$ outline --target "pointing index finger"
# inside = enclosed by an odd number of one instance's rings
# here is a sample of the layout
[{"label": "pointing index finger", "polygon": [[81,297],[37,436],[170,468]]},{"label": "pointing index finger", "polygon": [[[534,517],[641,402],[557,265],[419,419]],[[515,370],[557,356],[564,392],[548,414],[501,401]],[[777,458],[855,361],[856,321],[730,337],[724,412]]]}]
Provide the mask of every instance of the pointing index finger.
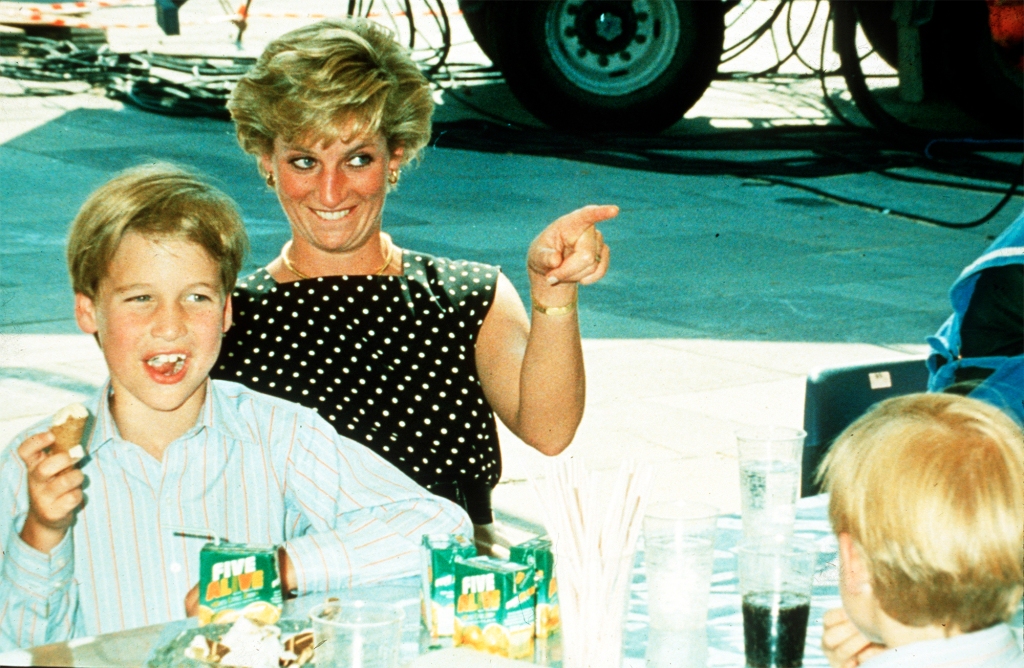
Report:
[{"label": "pointing index finger", "polygon": [[616,205],[588,205],[570,212],[557,220],[564,227],[573,241],[597,223],[617,216],[620,208]]}]

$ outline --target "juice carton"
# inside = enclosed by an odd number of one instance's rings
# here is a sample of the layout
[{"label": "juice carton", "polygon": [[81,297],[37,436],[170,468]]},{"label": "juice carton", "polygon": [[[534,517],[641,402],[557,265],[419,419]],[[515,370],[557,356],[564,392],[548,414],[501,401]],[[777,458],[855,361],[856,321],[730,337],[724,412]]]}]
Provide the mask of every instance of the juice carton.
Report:
[{"label": "juice carton", "polygon": [[421,616],[424,624],[433,638],[453,635],[454,626],[455,581],[454,564],[456,558],[470,558],[476,556],[476,549],[472,542],[458,534],[425,534],[422,541],[421,552],[421,574],[422,578],[421,601]]},{"label": "juice carton", "polygon": [[535,621],[534,607],[535,603],[534,569],[525,565],[484,556],[467,559],[458,559],[455,563],[455,590],[456,594],[454,646],[463,645],[513,659],[532,659]]},{"label": "juice carton", "polygon": [[274,623],[280,618],[282,607],[282,596],[278,572],[277,549],[273,547],[221,542],[205,544],[200,554],[199,613],[199,624],[218,623],[232,623],[243,615],[256,621],[268,624]]},{"label": "juice carton", "polygon": [[537,589],[536,604],[536,638],[547,638],[560,628],[560,613],[558,596],[557,579],[554,572],[554,558],[551,541],[547,536],[533,539],[510,548],[510,561],[532,566],[535,570],[535,581]]}]

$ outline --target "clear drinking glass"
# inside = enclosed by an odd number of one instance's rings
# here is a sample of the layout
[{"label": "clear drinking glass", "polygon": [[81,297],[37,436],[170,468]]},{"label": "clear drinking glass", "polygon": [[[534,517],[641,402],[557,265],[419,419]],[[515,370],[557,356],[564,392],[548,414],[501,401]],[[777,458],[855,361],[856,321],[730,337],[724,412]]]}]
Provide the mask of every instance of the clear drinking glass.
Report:
[{"label": "clear drinking glass", "polygon": [[737,549],[747,665],[753,668],[797,668],[802,665],[811,600],[811,589],[818,551],[814,542],[777,536],[744,542]]},{"label": "clear drinking glass", "polygon": [[310,612],[314,637],[314,661],[317,668],[399,668],[402,626],[404,611],[397,604],[365,601],[350,601],[328,602],[314,607]]},{"label": "clear drinking glass", "polygon": [[803,445],[806,434],[803,430],[783,427],[754,427],[740,430],[736,433],[740,466],[741,512],[745,540],[779,535],[792,536],[796,512],[796,503],[800,496],[802,455]]},{"label": "clear drinking glass", "polygon": [[671,501],[650,505],[644,518],[643,531],[645,548],[644,557],[648,596],[649,630],[647,661],[649,666],[672,666],[676,668],[704,667],[707,660],[706,624],[714,557],[714,543],[719,509],[706,504]]}]

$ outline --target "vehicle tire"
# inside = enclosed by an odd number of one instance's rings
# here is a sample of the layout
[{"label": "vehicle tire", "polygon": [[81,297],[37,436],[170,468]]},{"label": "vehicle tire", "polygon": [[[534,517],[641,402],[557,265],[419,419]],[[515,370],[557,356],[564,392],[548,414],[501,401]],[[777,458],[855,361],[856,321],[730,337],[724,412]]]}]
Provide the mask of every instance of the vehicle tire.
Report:
[{"label": "vehicle tire", "polygon": [[[833,46],[840,59],[840,70],[852,98],[858,109],[876,129],[894,138],[917,134],[916,130],[910,127],[890,114],[875,98],[867,84],[862,68],[856,44],[856,36],[859,17],[854,3],[838,2],[831,4],[833,27]],[[915,141],[921,137],[914,136]]]},{"label": "vehicle tire", "polygon": [[894,4],[893,0],[856,0],[856,14],[866,38],[879,56],[893,69],[898,69],[898,50],[896,25],[891,18]]},{"label": "vehicle tire", "polygon": [[489,25],[500,66],[511,91],[530,112],[551,126],[573,132],[610,131],[631,134],[654,134],[674,124],[704,93],[717,70],[723,48],[724,26],[723,2],[677,0],[558,0],[539,2],[492,3]]},{"label": "vehicle tire", "polygon": [[990,27],[988,6],[981,0],[972,0],[968,2],[950,2],[936,3],[936,18],[943,45],[945,91],[956,104],[997,133],[1021,137],[1024,133],[1024,72],[1021,68],[1021,43],[1003,47],[995,43]]},{"label": "vehicle tire", "polygon": [[500,66],[497,60],[497,53],[494,34],[491,29],[490,9],[495,5],[495,0],[459,0],[459,7],[470,31],[479,47],[495,66]]},{"label": "vehicle tire", "polygon": [[[857,28],[863,19],[860,13],[862,2],[832,2],[831,7],[834,35],[833,44],[840,61],[840,70],[852,98],[858,109],[873,126],[891,139],[908,145],[919,146],[935,138],[963,136],[963,132],[945,127],[924,127],[919,125],[920,119],[906,120],[907,114],[890,112],[894,107],[892,98],[884,105],[877,90],[872,90],[863,71],[857,45]],[[946,100],[944,63],[938,48],[940,43],[937,23],[933,20],[921,27],[922,73],[927,99],[950,105]],[[897,26],[891,20],[887,23],[881,20],[881,15],[875,15],[872,32],[864,31],[871,47],[877,51],[880,44],[884,44],[890,31],[894,40]],[[898,55],[894,53],[889,55],[895,62]],[[879,44],[871,40],[872,33]]]},{"label": "vehicle tire", "polygon": [[[854,5],[856,19],[868,42],[877,54],[894,70],[899,70],[899,59],[897,26],[892,17],[894,0],[855,0]],[[945,85],[943,80],[945,75],[941,54],[943,45],[936,20],[927,22],[919,28],[922,52],[922,74],[925,90],[933,96],[942,96]]]},{"label": "vehicle tire", "polygon": [[[987,128],[981,134],[1021,136],[1024,116],[1024,73],[1011,62],[1016,53],[1011,49],[1002,49],[993,41],[988,22],[987,6],[983,0],[962,0],[955,2],[936,2],[932,19],[921,28],[923,74],[926,94],[929,99],[946,101],[971,115]],[[896,33],[895,22],[884,20],[884,12],[871,2],[832,2],[835,49],[841,60],[840,70],[858,108],[877,129],[896,138],[913,142],[944,136],[959,136],[978,133],[938,131],[915,127],[894,116],[878,100],[867,84],[856,48],[856,31],[859,23],[872,46],[890,65],[897,60],[897,53],[890,49]],[[878,3],[891,7],[891,2]]]}]

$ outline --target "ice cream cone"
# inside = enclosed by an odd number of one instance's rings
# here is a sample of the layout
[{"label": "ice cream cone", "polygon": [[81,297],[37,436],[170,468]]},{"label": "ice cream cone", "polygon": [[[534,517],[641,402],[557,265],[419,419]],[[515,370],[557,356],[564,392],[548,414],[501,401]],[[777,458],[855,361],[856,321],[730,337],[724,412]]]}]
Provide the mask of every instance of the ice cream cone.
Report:
[{"label": "ice cream cone", "polygon": [[85,456],[85,451],[81,443],[88,415],[87,409],[79,403],[74,403],[62,409],[54,417],[50,431],[55,435],[55,443],[49,447],[52,452],[60,451],[68,454],[74,459],[80,459]]}]

